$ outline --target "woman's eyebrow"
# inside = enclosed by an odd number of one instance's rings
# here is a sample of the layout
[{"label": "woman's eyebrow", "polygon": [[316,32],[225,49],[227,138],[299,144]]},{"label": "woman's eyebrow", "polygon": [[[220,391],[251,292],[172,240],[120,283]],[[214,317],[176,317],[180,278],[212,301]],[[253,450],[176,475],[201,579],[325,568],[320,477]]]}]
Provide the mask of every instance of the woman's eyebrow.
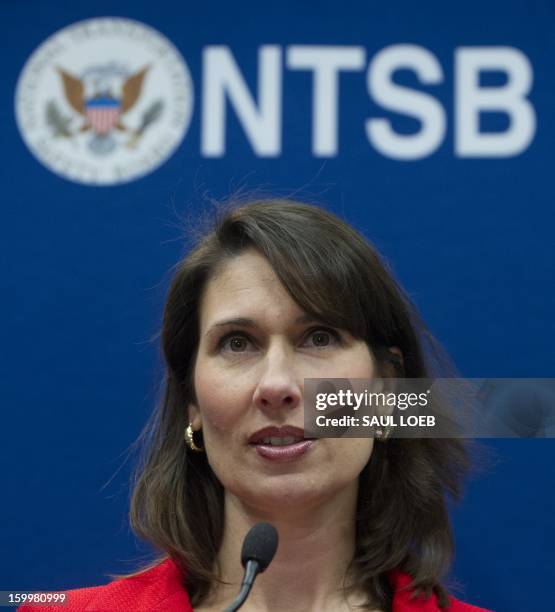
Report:
[{"label": "woman's eyebrow", "polygon": [[209,330],[209,332],[216,328],[225,326],[234,325],[245,327],[258,327],[254,320],[249,318],[243,317],[236,317],[222,320],[213,324]]},{"label": "woman's eyebrow", "polygon": [[[245,317],[236,317],[234,318],[224,319],[213,324],[206,333],[207,336],[218,328],[233,325],[250,328],[258,328],[257,324],[253,319]],[[295,324],[299,324],[313,322],[320,323],[324,322],[320,319],[318,319],[311,315],[304,314],[295,319]]]}]

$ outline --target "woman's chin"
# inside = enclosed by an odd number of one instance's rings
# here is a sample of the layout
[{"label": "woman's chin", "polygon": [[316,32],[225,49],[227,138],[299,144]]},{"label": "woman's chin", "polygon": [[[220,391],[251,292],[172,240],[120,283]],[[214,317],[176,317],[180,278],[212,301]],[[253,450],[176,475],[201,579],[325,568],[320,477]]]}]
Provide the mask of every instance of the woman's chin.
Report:
[{"label": "woman's chin", "polygon": [[266,477],[256,486],[255,478],[250,482],[248,487],[242,487],[233,491],[234,496],[240,500],[243,504],[261,512],[269,514],[282,514],[285,510],[293,509],[297,512],[308,509],[325,501],[325,489],[315,486],[298,475],[282,475],[274,478]]}]

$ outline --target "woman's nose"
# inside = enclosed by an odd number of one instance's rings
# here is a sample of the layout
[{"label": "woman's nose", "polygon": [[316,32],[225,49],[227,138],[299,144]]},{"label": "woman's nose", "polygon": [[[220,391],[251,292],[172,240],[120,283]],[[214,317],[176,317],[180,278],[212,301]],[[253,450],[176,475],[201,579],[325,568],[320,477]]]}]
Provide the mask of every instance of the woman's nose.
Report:
[{"label": "woman's nose", "polygon": [[294,364],[294,358],[286,349],[277,348],[269,350],[264,359],[263,370],[254,393],[254,402],[257,407],[263,409],[296,408],[301,402],[301,390]]}]

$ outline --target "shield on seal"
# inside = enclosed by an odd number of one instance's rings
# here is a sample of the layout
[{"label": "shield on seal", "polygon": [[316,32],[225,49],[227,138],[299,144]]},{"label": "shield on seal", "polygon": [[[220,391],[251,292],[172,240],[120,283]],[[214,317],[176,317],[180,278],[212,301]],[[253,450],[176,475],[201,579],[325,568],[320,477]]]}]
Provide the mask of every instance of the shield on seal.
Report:
[{"label": "shield on seal", "polygon": [[96,134],[103,136],[107,135],[117,124],[119,120],[121,107],[121,103],[118,99],[103,97],[100,97],[87,100],[85,106],[87,119]]}]

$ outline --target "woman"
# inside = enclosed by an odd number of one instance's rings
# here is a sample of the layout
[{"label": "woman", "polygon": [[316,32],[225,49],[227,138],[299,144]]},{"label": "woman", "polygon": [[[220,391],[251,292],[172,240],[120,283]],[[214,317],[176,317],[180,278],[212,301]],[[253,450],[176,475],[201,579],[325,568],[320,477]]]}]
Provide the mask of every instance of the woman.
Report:
[{"label": "woman", "polygon": [[279,548],[268,570],[259,576],[242,610],[340,612],[351,610],[387,611],[480,610],[451,598],[441,582],[451,559],[453,546],[445,496],[457,497],[469,462],[461,439],[391,439],[380,429],[381,438],[303,440],[303,382],[305,378],[427,377],[434,374],[425,356],[430,340],[409,302],[365,239],[337,217],[319,208],[297,202],[274,200],[251,203],[225,211],[177,268],[165,308],[162,339],[167,368],[164,399],[145,432],[148,450],[138,475],[131,506],[131,523],[136,533],[163,553],[162,558],[145,570],[105,586],[69,592],[69,610],[191,610],[209,612],[224,610],[236,596],[244,572],[239,561],[243,537],[256,522],[271,522],[279,532]]}]

